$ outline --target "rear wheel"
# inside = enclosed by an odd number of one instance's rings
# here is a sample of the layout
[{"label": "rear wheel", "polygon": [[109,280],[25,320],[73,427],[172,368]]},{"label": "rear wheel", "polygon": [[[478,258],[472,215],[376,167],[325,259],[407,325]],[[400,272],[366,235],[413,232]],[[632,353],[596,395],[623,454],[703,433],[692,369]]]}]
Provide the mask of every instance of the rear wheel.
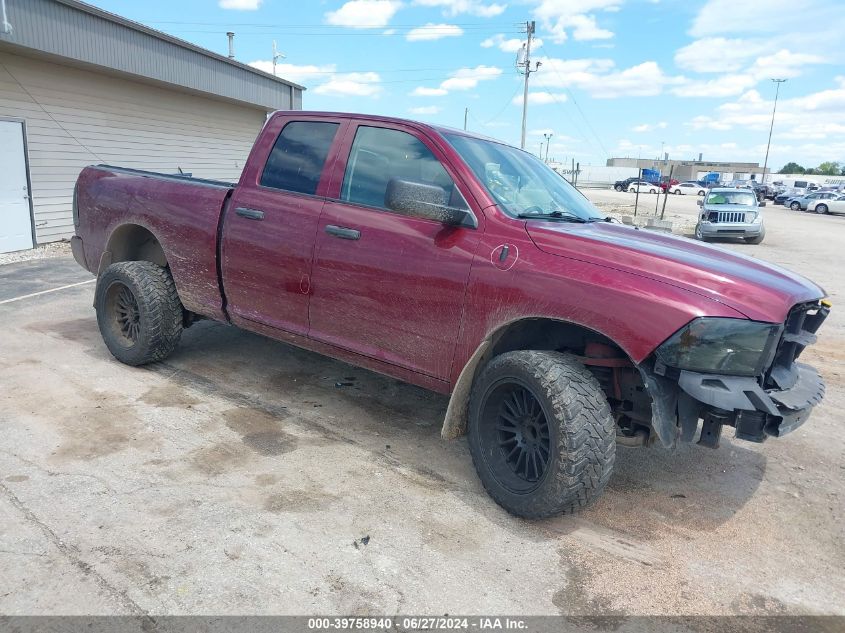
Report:
[{"label": "rear wheel", "polygon": [[703,190],[699,190],[697,193],[698,196],[703,196],[705,195],[705,191]]},{"label": "rear wheel", "polygon": [[825,214],[829,212],[827,205],[823,204],[818,204],[815,208],[815,212],[818,214]]},{"label": "rear wheel", "polygon": [[652,194],[656,194],[657,192],[657,190],[653,188],[651,188],[650,190],[649,188],[649,193]]},{"label": "rear wheel", "polygon": [[600,495],[610,478],[615,458],[615,427],[605,395],[595,377],[571,355],[548,351],[513,351],[493,358],[475,380],[470,401],[469,444],[474,464],[484,486],[493,499],[510,513],[527,518],[541,518],[574,511],[586,505]]},{"label": "rear wheel", "polygon": [[680,189],[677,189],[672,193],[676,195],[681,195],[682,193]]},{"label": "rear wheel", "polygon": [[615,185],[614,188],[617,192],[622,192],[623,190],[623,189],[622,185]]},{"label": "rear wheel", "polygon": [[113,263],[106,269],[98,280],[95,298],[95,304],[99,329],[109,351],[121,362],[135,366],[162,360],[170,354],[179,342],[183,325],[183,309],[169,271],[151,262],[143,261]]}]

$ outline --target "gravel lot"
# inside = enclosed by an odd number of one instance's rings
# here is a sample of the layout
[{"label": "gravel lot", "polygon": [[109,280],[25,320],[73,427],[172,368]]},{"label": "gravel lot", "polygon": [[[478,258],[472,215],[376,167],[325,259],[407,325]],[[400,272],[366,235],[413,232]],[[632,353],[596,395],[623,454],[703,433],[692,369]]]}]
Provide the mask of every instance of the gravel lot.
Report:
[{"label": "gravel lot", "polygon": [[[843,526],[845,443],[843,436],[845,325],[841,304],[845,217],[816,216],[769,206],[766,210],[767,238],[760,247],[728,242],[722,246],[790,267],[825,285],[835,305],[816,346],[805,354],[827,379],[827,398],[805,426],[785,438],[758,445],[725,438],[717,451],[688,445],[676,451],[620,448],[615,475],[600,502],[578,516],[531,523],[508,516],[487,497],[475,476],[464,439],[448,443],[438,437],[447,399],[377,375],[218,324],[201,323],[186,332],[180,349],[165,363],[136,370],[113,361],[100,339],[92,307],[93,283],[9,302],[16,297],[91,279],[68,257],[0,265],[0,421],[4,435],[0,452],[0,614],[488,613],[535,614],[845,614],[845,542]],[[669,197],[667,211],[682,233],[696,214],[695,198]],[[585,192],[606,210],[623,213],[634,195],[595,190]]]}]

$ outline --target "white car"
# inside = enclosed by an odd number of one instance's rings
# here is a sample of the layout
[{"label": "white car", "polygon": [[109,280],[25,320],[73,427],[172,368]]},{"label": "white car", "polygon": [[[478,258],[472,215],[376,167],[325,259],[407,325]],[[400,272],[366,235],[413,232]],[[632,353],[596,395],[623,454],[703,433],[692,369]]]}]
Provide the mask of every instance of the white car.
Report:
[{"label": "white car", "polygon": [[670,193],[677,195],[693,195],[704,196],[708,192],[706,188],[695,182],[683,182],[669,188]]},{"label": "white car", "polygon": [[648,193],[655,194],[660,191],[660,186],[656,184],[643,181],[637,181],[631,183],[628,188],[628,192],[633,193],[637,192],[642,193]]},{"label": "white car", "polygon": [[845,195],[841,195],[834,199],[814,199],[810,200],[807,206],[807,211],[814,212],[819,214],[836,213],[845,213]]}]

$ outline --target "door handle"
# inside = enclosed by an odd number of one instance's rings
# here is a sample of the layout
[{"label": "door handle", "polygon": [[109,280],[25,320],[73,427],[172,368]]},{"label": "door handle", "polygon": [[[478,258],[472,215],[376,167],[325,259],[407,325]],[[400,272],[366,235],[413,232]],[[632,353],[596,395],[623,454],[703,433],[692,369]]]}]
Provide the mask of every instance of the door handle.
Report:
[{"label": "door handle", "polygon": [[336,226],[337,225],[327,225],[325,228],[325,232],[331,235],[342,239],[357,240],[360,238],[360,232],[359,230]]},{"label": "door handle", "polygon": [[239,207],[234,210],[238,216],[243,217],[248,219],[259,220],[263,220],[265,215],[263,211],[245,207]]}]

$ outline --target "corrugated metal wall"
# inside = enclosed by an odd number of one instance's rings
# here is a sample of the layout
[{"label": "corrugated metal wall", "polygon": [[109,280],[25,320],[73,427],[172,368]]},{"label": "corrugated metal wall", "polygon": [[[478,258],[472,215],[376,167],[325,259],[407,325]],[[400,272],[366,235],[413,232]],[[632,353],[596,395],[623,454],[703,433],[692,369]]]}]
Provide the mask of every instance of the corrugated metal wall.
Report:
[{"label": "corrugated metal wall", "polygon": [[40,243],[68,237],[73,233],[71,210],[72,188],[79,171],[88,164],[103,163],[175,173],[178,167],[199,177],[236,180],[267,114],[261,109],[242,106],[26,57],[0,52],[0,117],[14,117],[26,120],[26,126],[37,239]]},{"label": "corrugated metal wall", "polygon": [[[0,42],[48,53],[73,60],[148,78],[240,101],[264,106],[268,109],[301,109],[301,89],[240,63],[175,38],[91,6],[83,6],[72,0],[7,0],[8,19],[13,26],[12,33],[0,34]],[[225,34],[221,33],[220,47],[226,48]]]}]

